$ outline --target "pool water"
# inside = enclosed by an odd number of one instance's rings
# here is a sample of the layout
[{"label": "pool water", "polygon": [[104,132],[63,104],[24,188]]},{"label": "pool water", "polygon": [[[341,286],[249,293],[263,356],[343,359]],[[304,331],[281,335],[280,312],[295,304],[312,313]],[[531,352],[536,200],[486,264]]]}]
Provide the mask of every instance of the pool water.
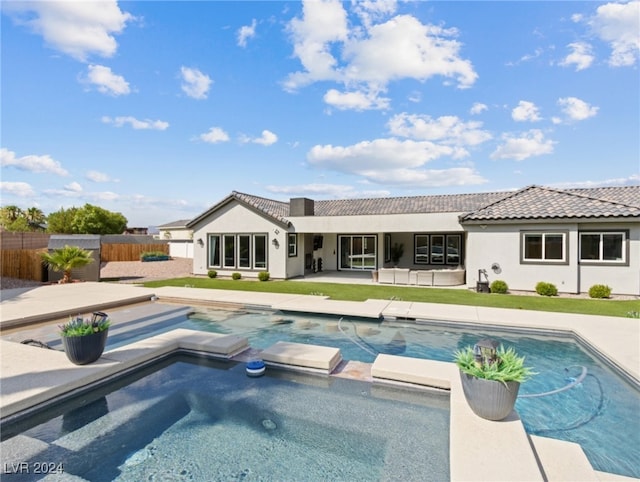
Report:
[{"label": "pool water", "polygon": [[[5,466],[11,467],[12,457],[22,462],[57,461],[65,472],[92,481],[190,480],[203,481],[307,480],[312,481],[402,480],[449,481],[449,398],[447,393],[374,386],[364,382],[270,370],[263,378],[246,377],[243,364],[227,363],[180,355],[126,377],[114,383],[2,429],[2,450]],[[13,473],[11,480],[37,480],[36,474]]]},{"label": "pool water", "polygon": [[[516,407],[528,433],[579,443],[595,470],[640,478],[640,391],[571,337],[482,329],[467,326],[462,328],[434,323],[359,320],[301,314],[200,309],[179,327],[213,332],[246,336],[253,348],[263,349],[280,340],[340,348],[344,359],[373,362],[378,353],[385,353],[450,362],[455,351],[485,338],[495,339],[507,346],[513,346],[519,354],[526,357],[526,363],[538,374],[522,385]],[[532,396],[565,387],[584,375],[583,379],[572,388],[547,396]]]}]

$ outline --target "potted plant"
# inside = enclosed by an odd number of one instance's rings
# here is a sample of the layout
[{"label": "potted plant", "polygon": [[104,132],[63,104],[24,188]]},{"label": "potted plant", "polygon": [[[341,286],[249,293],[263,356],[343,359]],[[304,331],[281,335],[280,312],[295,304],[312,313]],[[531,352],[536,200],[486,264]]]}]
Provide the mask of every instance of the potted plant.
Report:
[{"label": "potted plant", "polygon": [[86,266],[94,261],[90,252],[79,247],[66,245],[64,248],[55,249],[51,252],[45,252],[41,253],[41,257],[44,264],[48,267],[57,272],[63,272],[63,277],[61,283],[71,283],[71,273],[72,269]]},{"label": "potted plant", "polygon": [[59,326],[65,353],[71,362],[78,365],[83,365],[91,363],[99,359],[105,348],[110,322],[107,314],[100,312],[94,312],[92,318],[83,319],[80,315],[70,319],[68,323]]},{"label": "potted plant", "polygon": [[500,344],[493,340],[481,340],[473,348],[469,346],[455,352],[454,360],[460,371],[460,376],[465,397],[471,408],[476,415],[489,420],[502,420],[510,414],[515,404],[521,383],[529,379],[534,373],[531,368],[524,366],[525,357],[520,357],[512,347],[506,349]]}]

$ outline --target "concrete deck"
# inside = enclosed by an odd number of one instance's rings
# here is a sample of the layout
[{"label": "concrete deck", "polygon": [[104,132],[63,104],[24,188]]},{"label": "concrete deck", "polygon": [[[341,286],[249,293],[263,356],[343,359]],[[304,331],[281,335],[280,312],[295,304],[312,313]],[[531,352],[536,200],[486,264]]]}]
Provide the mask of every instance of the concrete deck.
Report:
[{"label": "concrete deck", "polygon": [[[3,332],[26,324],[63,318],[71,314],[82,314],[157,298],[161,301],[177,301],[194,304],[209,303],[237,304],[267,307],[292,306],[312,312],[369,316],[400,317],[551,329],[572,332],[620,366],[636,381],[640,380],[640,323],[635,319],[560,314],[486,308],[377,300],[362,303],[332,302],[324,297],[240,292],[168,287],[153,289],[106,283],[79,283],[71,285],[54,285],[25,290],[4,290],[0,307],[0,328]],[[475,416],[464,399],[457,372],[451,364],[384,356],[373,364],[372,373],[377,383],[408,383],[449,387],[451,404],[450,447],[451,481],[571,480],[571,474],[580,474],[583,480],[636,480],[593,471],[579,446],[537,437],[529,437],[515,412],[504,421],[490,422]],[[42,349],[4,340],[0,340],[0,408],[2,417],[44,402],[54,396],[81,387],[172,351],[183,349],[220,355],[222,340],[212,334],[176,330],[106,352],[98,362],[85,366],[73,366],[62,352]],[[234,349],[245,349],[242,339],[232,339],[222,343],[229,355]]]}]

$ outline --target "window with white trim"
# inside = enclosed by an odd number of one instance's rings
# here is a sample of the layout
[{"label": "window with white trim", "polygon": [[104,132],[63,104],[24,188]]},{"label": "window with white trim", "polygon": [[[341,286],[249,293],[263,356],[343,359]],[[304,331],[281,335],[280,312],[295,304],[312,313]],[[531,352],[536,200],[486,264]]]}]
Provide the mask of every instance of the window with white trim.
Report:
[{"label": "window with white trim", "polygon": [[566,253],[567,249],[565,232],[524,232],[521,237],[522,243],[522,261],[527,262],[538,262],[563,263],[567,261],[567,257]]},{"label": "window with white trim", "polygon": [[297,256],[297,234],[295,233],[289,233],[288,236],[288,255],[289,257],[293,257]]},{"label": "window with white trim", "polygon": [[627,233],[623,231],[619,232],[608,231],[604,232],[580,232],[580,262],[609,263],[618,263],[622,264],[627,262],[626,257],[626,243]]}]

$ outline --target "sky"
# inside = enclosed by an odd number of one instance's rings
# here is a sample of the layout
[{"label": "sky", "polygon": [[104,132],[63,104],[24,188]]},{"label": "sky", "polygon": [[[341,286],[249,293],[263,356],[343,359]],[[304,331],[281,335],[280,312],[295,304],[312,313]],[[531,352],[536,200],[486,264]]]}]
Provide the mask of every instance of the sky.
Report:
[{"label": "sky", "polygon": [[640,2],[520,1],[237,1],[1,1],[0,205],[39,208],[46,214],[88,203],[125,215],[129,227],[149,227],[194,218],[235,191],[282,201],[306,196],[315,200],[452,194],[516,190],[533,184],[561,188],[640,185]]}]

